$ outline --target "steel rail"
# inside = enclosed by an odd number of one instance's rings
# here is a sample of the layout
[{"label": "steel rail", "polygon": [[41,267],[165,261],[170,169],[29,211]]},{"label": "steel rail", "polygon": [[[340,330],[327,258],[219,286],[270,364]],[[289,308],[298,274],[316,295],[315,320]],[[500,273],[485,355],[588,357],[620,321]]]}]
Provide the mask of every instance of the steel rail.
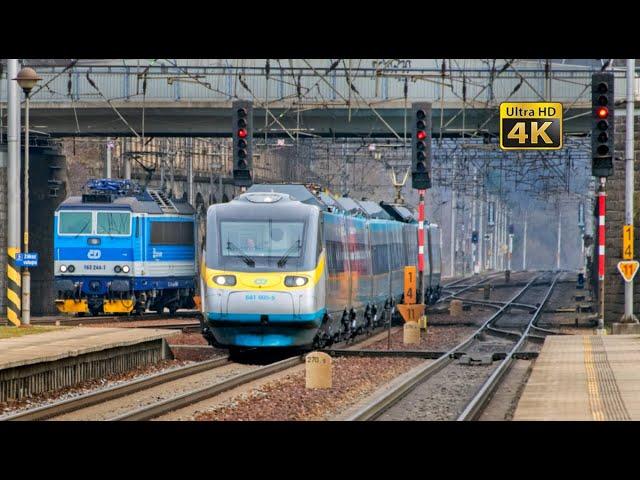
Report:
[{"label": "steel rail", "polygon": [[514,302],[524,294],[543,274],[538,274],[513,296],[508,302],[503,305],[476,330],[468,337],[460,343],[445,353],[433,362],[420,366],[398,385],[396,387],[384,392],[346,418],[347,421],[360,421],[373,420],[379,416],[390,407],[404,397],[416,386],[420,383],[438,372],[453,361],[460,350],[463,350],[476,340],[481,333],[507,310],[509,303]]},{"label": "steel rail", "polygon": [[141,408],[110,419],[112,421],[133,421],[148,420],[215,396],[236,387],[268,376],[296,366],[303,362],[303,356],[296,356],[262,367],[232,377],[207,387],[191,391],[181,395],[159,402]]},{"label": "steel rail", "polygon": [[119,385],[89,393],[73,398],[60,401],[25,411],[0,419],[2,421],[24,421],[43,420],[75,411],[118,398],[165,383],[226,365],[230,363],[228,357],[209,360],[159,373]]},{"label": "steel rail", "polygon": [[515,355],[528,337],[530,331],[540,316],[545,305],[549,299],[555,287],[559,274],[555,274],[553,279],[547,291],[543,300],[529,321],[525,330],[520,336],[519,340],[513,347],[505,358],[494,371],[488,379],[483,383],[478,391],[458,417],[456,421],[464,421],[477,419],[480,415],[487,403],[490,397],[504,376],[511,366]]},{"label": "steel rail", "polygon": [[37,325],[54,325],[56,321],[59,321],[61,326],[75,326],[79,324],[94,325],[94,324],[144,321],[165,320],[176,320],[182,318],[186,320],[197,318],[201,315],[199,311],[190,311],[177,313],[173,317],[167,314],[149,313],[145,313],[139,316],[135,315],[88,316],[68,318],[54,318],[45,320],[39,319],[32,319],[32,324]]}]

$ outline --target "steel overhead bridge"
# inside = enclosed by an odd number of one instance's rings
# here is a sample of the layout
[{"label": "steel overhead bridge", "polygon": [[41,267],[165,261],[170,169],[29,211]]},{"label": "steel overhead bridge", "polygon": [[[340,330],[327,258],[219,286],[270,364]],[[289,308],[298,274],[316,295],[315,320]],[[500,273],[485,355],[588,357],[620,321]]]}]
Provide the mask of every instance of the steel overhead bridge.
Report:
[{"label": "steel overhead bridge", "polygon": [[[78,136],[162,136],[187,136],[206,137],[231,136],[231,102],[237,98],[254,100],[254,135],[298,138],[313,137],[403,137],[407,112],[412,101],[431,101],[433,105],[433,134],[449,137],[462,135],[496,135],[498,130],[498,105],[504,101],[542,101],[550,99],[564,104],[564,133],[580,135],[589,132],[591,68],[553,64],[551,71],[523,62],[491,70],[477,61],[472,67],[447,69],[444,76],[433,60],[415,61],[413,65],[388,65],[351,68],[333,63],[329,60],[296,60],[287,67],[272,65],[266,70],[264,59],[226,65],[201,66],[181,65],[121,66],[112,64],[84,65],[79,63],[68,69],[57,66],[37,67],[42,80],[32,94],[30,114],[32,129],[55,137]],[[6,72],[0,83],[0,103],[6,128]],[[616,79],[616,97],[624,97],[624,71]]]}]

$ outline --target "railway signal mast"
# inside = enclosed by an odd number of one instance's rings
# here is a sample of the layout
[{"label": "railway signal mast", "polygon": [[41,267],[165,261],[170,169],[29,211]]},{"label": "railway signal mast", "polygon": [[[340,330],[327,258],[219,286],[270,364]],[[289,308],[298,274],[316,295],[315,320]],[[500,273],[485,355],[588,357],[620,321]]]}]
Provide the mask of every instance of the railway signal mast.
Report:
[{"label": "railway signal mast", "polygon": [[252,173],[253,156],[252,149],[253,127],[253,102],[245,100],[237,100],[232,103],[233,161],[233,173],[234,185],[242,187],[249,187],[253,184]]},{"label": "railway signal mast", "polygon": [[598,255],[599,311],[598,328],[599,332],[604,332],[604,290],[605,268],[605,249],[606,179],[613,174],[614,130],[614,75],[611,71],[592,74],[592,126],[591,130],[592,148],[592,172],[593,176],[599,177],[598,204]]},{"label": "railway signal mast", "polygon": [[417,189],[419,193],[418,232],[418,262],[419,278],[418,289],[419,293],[418,302],[424,304],[422,279],[424,268],[424,232],[425,210],[425,190],[431,188],[431,137],[432,131],[431,112],[431,104],[427,102],[412,103],[412,131],[411,142],[412,146],[411,169],[412,188]]}]

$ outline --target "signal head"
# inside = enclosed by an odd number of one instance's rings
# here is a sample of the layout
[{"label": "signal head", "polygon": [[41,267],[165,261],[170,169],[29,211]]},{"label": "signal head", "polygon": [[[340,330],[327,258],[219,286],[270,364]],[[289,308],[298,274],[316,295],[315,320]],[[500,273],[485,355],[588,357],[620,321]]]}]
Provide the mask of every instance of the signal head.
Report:
[{"label": "signal head", "polygon": [[596,108],[596,116],[599,118],[603,119],[607,118],[609,114],[609,110],[607,107],[603,106]]},{"label": "signal head", "polygon": [[240,108],[237,110],[237,114],[239,118],[246,118],[247,116],[247,110],[244,108]]},{"label": "signal head", "polygon": [[420,120],[422,120],[426,118],[426,114],[424,110],[420,109],[416,111],[416,117]]},{"label": "signal head", "polygon": [[247,130],[244,128],[240,128],[238,131],[238,138],[239,136],[242,140],[243,139],[247,137]]},{"label": "signal head", "polygon": [[607,83],[603,82],[600,82],[597,86],[596,90],[597,90],[598,93],[607,93],[608,91],[608,87]]},{"label": "signal head", "polygon": [[427,135],[426,136],[426,132],[423,130],[419,130],[416,135],[418,140],[425,140]]}]

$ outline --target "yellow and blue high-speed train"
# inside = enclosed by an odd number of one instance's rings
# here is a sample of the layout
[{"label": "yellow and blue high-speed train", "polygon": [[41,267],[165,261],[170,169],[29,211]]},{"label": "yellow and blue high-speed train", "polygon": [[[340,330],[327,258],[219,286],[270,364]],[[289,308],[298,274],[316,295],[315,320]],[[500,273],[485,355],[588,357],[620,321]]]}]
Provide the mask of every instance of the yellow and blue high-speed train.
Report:
[{"label": "yellow and blue high-speed train", "polygon": [[[354,337],[381,324],[393,305],[402,300],[404,266],[417,264],[418,225],[407,207],[369,201],[359,201],[346,197],[336,199],[323,193],[315,194],[302,185],[270,185],[256,185],[229,203],[213,205],[208,210],[205,249],[202,256],[201,283],[203,318],[203,334],[210,344],[237,349],[263,347],[319,347]],[[425,247],[424,298],[431,302],[436,300],[440,292],[440,231],[436,224],[425,226]]]}]

